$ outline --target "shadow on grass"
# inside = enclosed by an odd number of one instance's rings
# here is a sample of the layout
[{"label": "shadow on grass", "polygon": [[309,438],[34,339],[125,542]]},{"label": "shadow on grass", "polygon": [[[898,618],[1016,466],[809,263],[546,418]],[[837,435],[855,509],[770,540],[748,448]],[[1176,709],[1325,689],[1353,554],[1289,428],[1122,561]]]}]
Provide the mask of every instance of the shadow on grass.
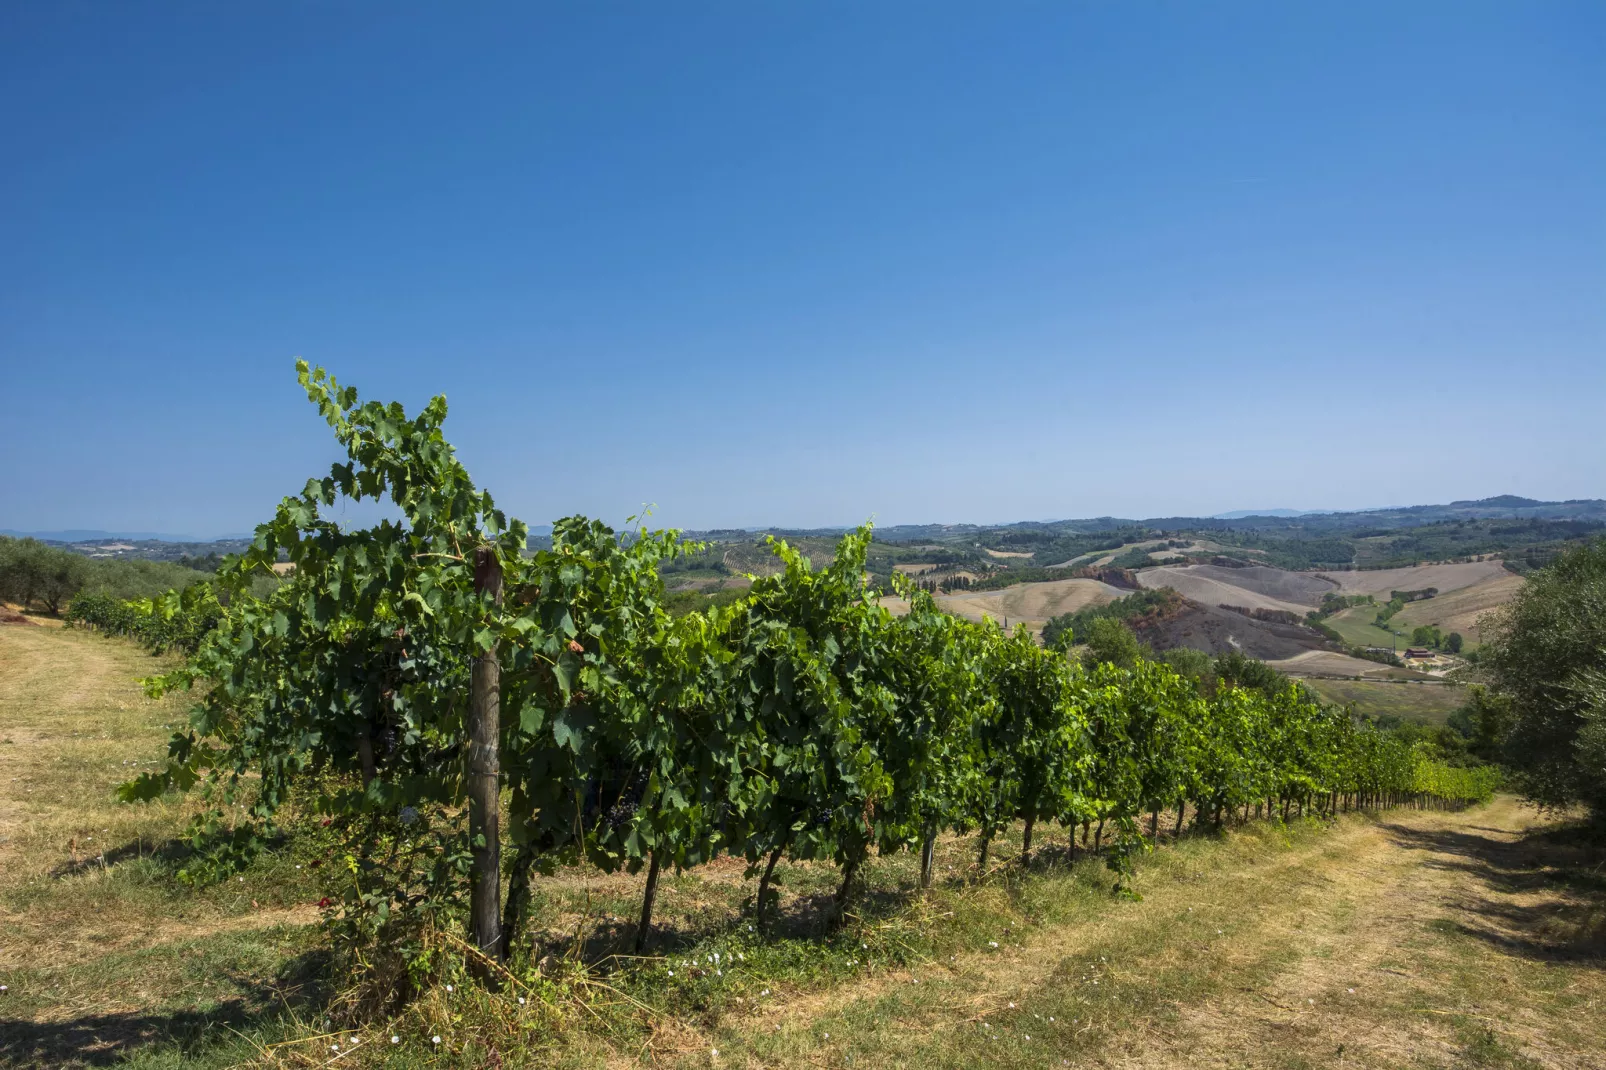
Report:
[{"label": "shadow on grass", "polygon": [[[175,837],[152,843],[139,839],[90,856],[74,857],[57,865],[48,872],[51,877],[57,879],[67,878],[98,870],[104,870],[121,863],[146,859],[154,860],[170,873],[176,872],[182,863],[207,852],[208,846],[204,842],[199,851],[192,840]],[[289,835],[283,830],[276,830],[265,838],[260,851],[264,855],[281,850],[288,845]],[[216,834],[215,839],[220,843],[227,841],[229,832]]]},{"label": "shadow on grass", "polygon": [[49,871],[50,878],[62,879],[108,868],[126,862],[151,858],[169,869],[176,869],[177,865],[193,853],[187,842],[176,838],[170,838],[159,843],[147,843],[141,839],[89,856],[64,861]]},{"label": "shadow on grass", "polygon": [[1380,827],[1402,847],[1435,855],[1426,865],[1463,872],[1473,878],[1485,893],[1458,904],[1470,917],[1464,920],[1442,919],[1433,925],[1439,931],[1460,933],[1532,960],[1550,962],[1583,962],[1606,968],[1606,846],[1569,826],[1547,826],[1513,840],[1508,832],[1476,825],[1441,829],[1422,829],[1384,822]]},{"label": "shadow on grass", "polygon": [[64,1068],[109,1066],[122,1062],[138,1049],[160,1045],[186,1053],[215,1043],[230,1031],[247,1034],[272,1025],[293,1011],[312,1014],[325,996],[318,982],[326,965],[323,952],[313,952],[289,962],[274,981],[233,977],[238,994],[207,1010],[140,1011],[81,1015],[73,1018],[44,1021],[0,1017],[0,1067],[39,1067]]},{"label": "shadow on grass", "polygon": [[[906,911],[925,894],[906,877],[895,886],[859,884],[847,905],[845,920],[830,890],[798,893],[769,908],[764,942],[775,944],[792,942],[813,943],[855,926],[883,922]],[[1017,876],[1065,876],[1087,861],[1104,859],[1112,838],[1106,838],[1103,849],[1096,850],[1058,837],[1040,842],[1026,858],[1012,845],[999,841],[984,873],[974,865],[936,878],[934,887],[963,887],[1003,880],[1007,886]],[[633,917],[609,916],[594,920],[577,945],[573,934],[542,933],[531,942],[530,958],[575,958],[597,969],[621,968],[639,957],[635,949],[636,923]],[[671,957],[689,952],[708,940],[749,930],[754,924],[754,895],[748,894],[734,912],[679,919],[679,923],[655,922],[642,954],[648,957]],[[1182,840],[1217,837],[1214,828],[1190,827],[1177,837],[1169,825],[1162,833],[1162,841],[1167,848]]]}]

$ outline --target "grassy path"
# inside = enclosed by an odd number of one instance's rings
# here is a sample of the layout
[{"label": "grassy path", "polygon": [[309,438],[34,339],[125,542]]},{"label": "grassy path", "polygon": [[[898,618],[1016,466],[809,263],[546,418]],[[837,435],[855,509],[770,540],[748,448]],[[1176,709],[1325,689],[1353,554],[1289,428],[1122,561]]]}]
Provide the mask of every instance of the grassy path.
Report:
[{"label": "grassy path", "polygon": [[[1282,833],[1265,827],[1235,834],[1224,844],[1200,841],[1161,853],[1145,870],[1142,903],[1085,902],[1072,918],[1019,935],[989,934],[997,943],[931,966],[772,1006],[707,1038],[726,1066],[1463,1067],[1600,1067],[1606,1064],[1606,961],[1601,957],[1600,856],[1557,842],[1539,829],[1535,813],[1503,799],[1463,814],[1396,812],[1377,820],[1348,818],[1331,830]],[[707,1064],[707,1050],[684,1058],[687,1065]]]},{"label": "grassy path", "polygon": [[277,975],[302,949],[317,915],[291,873],[264,868],[230,884],[199,890],[176,886],[159,856],[172,850],[196,803],[174,800],[128,807],[114,801],[115,786],[165,756],[170,729],[185,719],[182,695],[157,703],[145,698],[135,678],[158,671],[167,663],[123,642],[59,627],[0,625],[0,985],[0,1065],[50,1066],[100,1064],[144,1040],[185,1035],[223,1006],[243,1012],[274,1000]]}]

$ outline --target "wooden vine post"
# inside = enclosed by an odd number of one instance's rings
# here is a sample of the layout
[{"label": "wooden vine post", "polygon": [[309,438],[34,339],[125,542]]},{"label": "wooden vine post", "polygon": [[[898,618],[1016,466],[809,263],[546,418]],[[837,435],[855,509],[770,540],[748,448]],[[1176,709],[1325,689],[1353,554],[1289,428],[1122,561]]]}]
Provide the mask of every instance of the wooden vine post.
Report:
[{"label": "wooden vine post", "polygon": [[[500,670],[497,644],[493,641],[487,649],[479,652],[472,661],[467,764],[470,838],[472,847],[471,928],[475,944],[488,958],[501,962],[503,949],[500,928],[499,804],[500,800],[499,736],[500,732]],[[478,594],[489,595],[492,605],[501,605],[502,572],[495,548],[484,545],[475,551],[474,587]],[[489,982],[490,970],[481,970]]]}]

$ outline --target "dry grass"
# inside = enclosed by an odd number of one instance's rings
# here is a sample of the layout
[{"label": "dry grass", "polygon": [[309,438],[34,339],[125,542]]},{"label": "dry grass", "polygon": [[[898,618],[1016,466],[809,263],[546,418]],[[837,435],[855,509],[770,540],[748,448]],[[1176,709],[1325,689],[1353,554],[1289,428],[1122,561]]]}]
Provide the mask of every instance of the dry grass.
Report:
[{"label": "dry grass", "polygon": [[1343,594],[1372,594],[1386,601],[1391,590],[1417,590],[1434,587],[1444,594],[1491,580],[1511,575],[1497,559],[1462,563],[1440,564],[1381,570],[1332,571],[1323,573],[1338,583]]},{"label": "dry grass", "polygon": [[1327,650],[1311,650],[1291,658],[1269,661],[1269,665],[1290,675],[1302,677],[1319,676],[1384,680],[1425,680],[1430,678],[1425,674]]},{"label": "dry grass", "polygon": [[0,1065],[8,1061],[5,1030],[22,1037],[93,1017],[109,1045],[152,1028],[152,1022],[238,996],[241,983],[269,980],[301,947],[317,912],[288,859],[249,872],[244,879],[203,891],[183,887],[172,880],[175,840],[198,805],[191,800],[127,806],[114,801],[115,786],[163,758],[171,727],[184,720],[182,697],[151,703],[135,681],[169,664],[130,645],[73,629],[0,628],[0,982],[8,985],[0,1012]]},{"label": "dry grass", "polygon": [[[169,721],[180,719],[182,707],[174,700],[158,709],[143,698],[134,677],[159,670],[162,664],[123,643],[109,643],[80,631],[10,627],[0,631],[0,890],[37,882],[62,863],[95,855],[133,835],[168,833],[171,822],[153,828],[144,813],[132,824],[133,812],[115,805],[112,790],[134,770],[164,755]],[[0,963],[4,960],[6,942],[0,944]]]},{"label": "dry grass", "polygon": [[[840,987],[830,997],[793,1001],[730,1024],[707,1041],[729,1066],[917,1066],[1282,1067],[1600,1067],[1606,1026],[1597,1009],[1606,998],[1599,885],[1587,876],[1600,857],[1554,846],[1532,812],[1504,799],[1466,814],[1395,812],[1379,821],[1349,818],[1329,833],[1284,834],[1267,825],[1232,835],[1227,844],[1188,843],[1156,860],[1139,882],[1143,903],[1081,902],[1055,924],[1024,923],[1023,931],[991,934],[1001,947],[981,946],[944,962]],[[707,1064],[706,1050],[683,1065]]]},{"label": "dry grass", "polygon": [[1066,579],[1022,584],[994,591],[958,593],[939,597],[938,601],[945,610],[968,619],[978,621],[988,618],[1001,622],[1007,619],[1012,627],[1017,623],[1023,623],[1036,632],[1052,617],[1093,605],[1102,605],[1130,593],[1093,579]]},{"label": "dry grass", "polygon": [[1483,640],[1479,622],[1485,615],[1509,603],[1525,584],[1524,578],[1510,573],[1505,573],[1464,588],[1423,601],[1407,604],[1391,621],[1394,627],[1407,632],[1419,625],[1438,625],[1446,634],[1459,631],[1472,645],[1480,644]]}]

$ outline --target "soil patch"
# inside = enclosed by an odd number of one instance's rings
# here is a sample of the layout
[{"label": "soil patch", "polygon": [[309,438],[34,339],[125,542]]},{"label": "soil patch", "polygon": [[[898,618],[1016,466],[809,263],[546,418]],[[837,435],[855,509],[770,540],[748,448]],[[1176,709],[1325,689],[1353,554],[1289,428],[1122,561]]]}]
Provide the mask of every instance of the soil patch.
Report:
[{"label": "soil patch", "polygon": [[1260,660],[1278,661],[1325,648],[1326,642],[1321,635],[1304,626],[1256,619],[1220,607],[1188,601],[1180,612],[1163,618],[1152,618],[1134,622],[1134,629],[1142,640],[1158,651],[1180,648],[1200,650],[1215,656],[1235,650]]},{"label": "soil patch", "polygon": [[1252,609],[1273,609],[1291,612],[1301,617],[1320,602],[1322,593],[1337,590],[1336,585],[1309,574],[1288,572],[1263,566],[1232,568],[1208,565],[1162,566],[1137,572],[1138,582],[1146,588],[1172,587],[1185,597],[1208,606],[1231,605]]}]

